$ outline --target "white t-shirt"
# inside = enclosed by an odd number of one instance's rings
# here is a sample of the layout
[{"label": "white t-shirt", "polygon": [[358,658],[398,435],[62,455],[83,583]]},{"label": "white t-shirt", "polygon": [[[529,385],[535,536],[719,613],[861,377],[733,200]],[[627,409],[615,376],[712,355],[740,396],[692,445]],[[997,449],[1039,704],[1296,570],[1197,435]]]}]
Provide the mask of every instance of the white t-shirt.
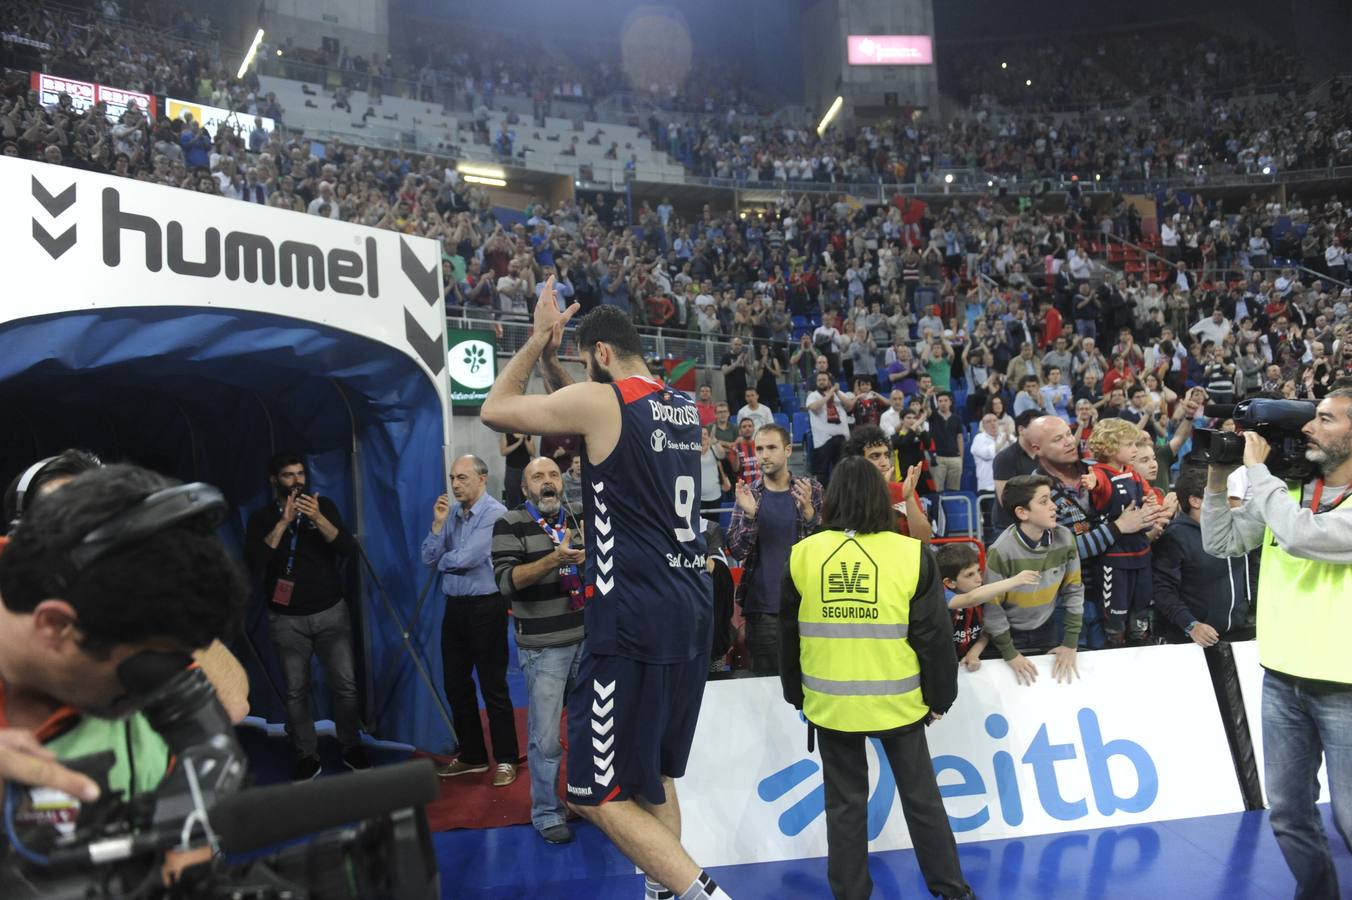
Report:
[{"label": "white t-shirt", "polygon": [[763,402],[753,411],[749,405],[745,405],[739,409],[736,419],[738,423],[745,420],[750,420],[754,422],[757,429],[774,423],[773,412]]},{"label": "white t-shirt", "polygon": [[[835,405],[839,420],[835,422],[828,421],[828,410],[825,404],[815,410],[809,410],[809,419],[814,447],[820,447],[837,434],[849,438],[849,426],[853,420],[845,408],[844,397],[852,397],[851,394],[837,392],[831,402]],[[824,399],[822,392],[814,391],[806,397],[806,404],[809,408],[815,403]]]}]

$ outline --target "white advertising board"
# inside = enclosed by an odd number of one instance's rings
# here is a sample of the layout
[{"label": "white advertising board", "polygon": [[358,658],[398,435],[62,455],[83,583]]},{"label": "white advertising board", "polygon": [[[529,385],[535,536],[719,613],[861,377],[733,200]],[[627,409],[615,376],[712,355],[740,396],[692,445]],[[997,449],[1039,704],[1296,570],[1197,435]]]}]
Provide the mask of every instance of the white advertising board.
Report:
[{"label": "white advertising board", "polygon": [[255,127],[255,118],[259,119],[264,131],[270,134],[276,129],[276,123],[272,118],[264,116],[255,116],[242,112],[237,112],[196,102],[165,97],[165,113],[172,119],[185,119],[189,115],[206,129],[208,133],[214,136],[218,127],[224,124],[234,132],[246,138],[251,134]]},{"label": "white advertising board", "polygon": [[[987,661],[977,673],[960,672],[959,698],[948,716],[925,732],[949,815],[958,842],[1037,835],[1241,811],[1243,803],[1201,648],[1186,644],[1079,654],[1080,680],[1068,685],[1052,681],[1050,657],[1032,658],[1040,674],[1034,686],[1019,686],[1003,661]],[[827,849],[820,756],[806,752],[806,727],[796,711],[783,701],[778,678],[754,678],[708,684],[687,773],[679,784],[685,846],[702,866],[711,866],[825,856]],[[875,743],[870,741],[870,849],[885,850],[911,847],[891,774]]]},{"label": "white advertising board", "polygon": [[[1232,644],[1242,695],[1255,755],[1260,782],[1263,792],[1263,802],[1267,804],[1265,761],[1261,710],[1264,672],[1259,662],[1258,641],[1245,641]],[[1327,766],[1321,763],[1317,778],[1320,790],[1318,803],[1330,802],[1327,779]]]},{"label": "white advertising board", "polygon": [[126,307],[201,307],[268,313],[323,325],[376,340],[412,357],[434,383],[445,409],[447,400],[444,309],[439,248],[434,241],[195,192],[6,157],[0,160],[0,191],[8,200],[8,212],[0,218],[0,240],[22,264],[13,266],[9,296],[0,309],[0,323],[63,312]]}]

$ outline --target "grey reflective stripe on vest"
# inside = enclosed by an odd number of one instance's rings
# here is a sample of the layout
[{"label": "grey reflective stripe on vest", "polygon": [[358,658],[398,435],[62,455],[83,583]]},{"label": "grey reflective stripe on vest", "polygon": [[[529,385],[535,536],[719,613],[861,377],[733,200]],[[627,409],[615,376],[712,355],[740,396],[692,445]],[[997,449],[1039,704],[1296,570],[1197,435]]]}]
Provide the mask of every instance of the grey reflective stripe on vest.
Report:
[{"label": "grey reflective stripe on vest", "polygon": [[802,679],[803,686],[818,693],[834,695],[863,695],[880,696],[904,694],[920,688],[921,681],[919,675],[897,680],[869,680],[851,681],[829,680],[803,674]]},{"label": "grey reflective stripe on vest", "polygon": [[908,624],[881,625],[860,623],[835,623],[811,622],[799,624],[799,634],[804,637],[829,638],[861,638],[894,639],[908,637]]}]

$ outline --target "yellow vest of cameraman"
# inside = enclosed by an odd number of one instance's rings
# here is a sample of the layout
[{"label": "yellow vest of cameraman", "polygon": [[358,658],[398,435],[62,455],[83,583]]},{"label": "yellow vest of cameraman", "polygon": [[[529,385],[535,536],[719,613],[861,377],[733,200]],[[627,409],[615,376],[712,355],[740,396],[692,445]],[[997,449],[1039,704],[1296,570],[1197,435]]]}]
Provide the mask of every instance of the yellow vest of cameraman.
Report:
[{"label": "yellow vest of cameraman", "polygon": [[921,542],[894,532],[863,534],[825,530],[796,543],[790,555],[790,574],[802,599],[798,619],[805,718],[818,727],[847,732],[880,732],[919,722],[929,711],[921,696],[919,659],[907,640],[910,606],[918,584]]},{"label": "yellow vest of cameraman", "polygon": [[[1352,632],[1352,565],[1326,563],[1295,557],[1280,547],[1270,530],[1265,530],[1261,556],[1258,590],[1257,630],[1260,662],[1265,668],[1300,678],[1352,684],[1352,655],[1341,638]],[[1302,485],[1289,488],[1290,497],[1299,505],[1302,501]],[[1345,498],[1337,508],[1342,509],[1352,503],[1352,498]],[[1326,636],[1321,640],[1311,640],[1317,634]]]}]

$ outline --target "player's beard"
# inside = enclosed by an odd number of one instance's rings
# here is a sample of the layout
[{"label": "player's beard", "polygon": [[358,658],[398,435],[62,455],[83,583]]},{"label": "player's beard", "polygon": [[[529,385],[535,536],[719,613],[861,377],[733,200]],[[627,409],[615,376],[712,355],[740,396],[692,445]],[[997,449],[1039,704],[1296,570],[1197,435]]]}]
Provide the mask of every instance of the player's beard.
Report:
[{"label": "player's beard", "polygon": [[588,354],[585,357],[585,363],[590,380],[597,383],[608,384],[614,382],[613,375],[596,360],[594,355]]}]

